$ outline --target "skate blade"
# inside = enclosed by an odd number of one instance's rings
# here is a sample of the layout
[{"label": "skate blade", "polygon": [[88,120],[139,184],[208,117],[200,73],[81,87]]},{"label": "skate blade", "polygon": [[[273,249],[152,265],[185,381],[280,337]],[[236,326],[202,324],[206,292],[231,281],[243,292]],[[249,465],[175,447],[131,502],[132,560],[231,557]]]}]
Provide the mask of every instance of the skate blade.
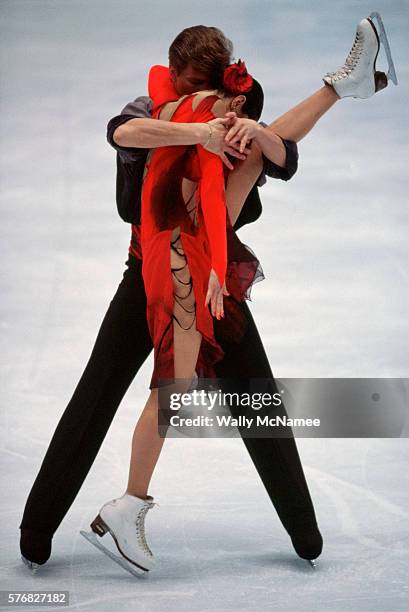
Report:
[{"label": "skate blade", "polygon": [[138,569],[137,567],[133,568],[121,557],[115,554],[99,542],[96,535],[93,531],[87,532],[80,530],[80,534],[87,540],[106,555],[113,561],[119,565],[124,569],[133,575],[139,578],[148,574],[148,570]]},{"label": "skate blade", "polygon": [[21,554],[21,558],[24,563],[31,571],[34,576],[37,572],[39,565],[38,563],[32,562],[27,559],[22,555]]},{"label": "skate blade", "polygon": [[392,81],[396,86],[398,83],[396,73],[388,40],[382,19],[378,12],[374,11],[369,15],[368,19],[371,20],[376,19],[378,24],[379,32],[378,32],[380,40],[384,48],[387,58],[388,64],[388,68],[387,79]]},{"label": "skate blade", "polygon": [[311,569],[316,569],[317,567],[316,560],[314,559],[310,560],[307,560],[307,561],[310,565],[313,568]]}]

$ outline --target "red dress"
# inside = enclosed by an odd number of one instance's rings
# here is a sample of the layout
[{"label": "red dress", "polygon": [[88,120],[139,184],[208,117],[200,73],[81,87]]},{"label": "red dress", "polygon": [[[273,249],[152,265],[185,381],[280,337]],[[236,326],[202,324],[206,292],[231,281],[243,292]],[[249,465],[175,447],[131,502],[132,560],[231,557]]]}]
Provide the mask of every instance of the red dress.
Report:
[{"label": "red dress", "polygon": [[[175,313],[175,299],[184,311],[191,314],[192,323],[202,336],[196,367],[198,377],[212,378],[216,376],[214,366],[225,354],[215,338],[214,322],[209,305],[204,307],[211,267],[216,273],[222,287],[225,281],[230,297],[224,297],[224,336],[239,341],[246,328],[245,318],[238,304],[248,298],[251,284],[264,277],[258,260],[252,251],[240,242],[231,226],[227,212],[225,196],[225,178],[228,171],[220,157],[205,150],[201,145],[191,146],[182,145],[153,148],[147,159],[143,185],[140,241],[142,260],[142,271],[147,299],[147,320],[154,347],[154,368],[150,389],[174,382],[173,325],[178,324],[183,327]],[[169,120],[182,123],[207,122],[215,117],[211,110],[218,97],[211,94],[199,102],[194,94],[182,98]],[[165,103],[179,99],[171,84],[168,68],[154,65],[149,74],[149,94],[153,102],[153,118],[158,118]],[[194,308],[187,310],[183,305],[183,301],[194,291]],[[184,288],[183,297],[175,289],[175,281]],[[184,282],[180,279],[184,272],[190,279]],[[175,258],[180,262],[176,267],[174,263]]]}]

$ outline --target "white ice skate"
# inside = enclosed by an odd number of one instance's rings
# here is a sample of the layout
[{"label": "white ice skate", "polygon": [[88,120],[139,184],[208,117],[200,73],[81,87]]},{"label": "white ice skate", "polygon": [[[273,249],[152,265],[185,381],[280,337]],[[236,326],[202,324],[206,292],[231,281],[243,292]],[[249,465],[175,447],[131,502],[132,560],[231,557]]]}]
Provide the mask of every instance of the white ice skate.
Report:
[{"label": "white ice skate", "polygon": [[[110,558],[132,574],[139,577],[155,566],[155,558],[146,541],[144,521],[147,511],[155,505],[151,496],[144,499],[125,493],[122,497],[107,502],[100,510],[98,515],[91,524],[92,532],[79,531],[85,538]],[[100,543],[99,538],[103,537],[106,533],[110,533],[120,556]]]},{"label": "white ice skate", "polygon": [[[397,86],[397,78],[385,29],[379,13],[373,12],[369,17],[361,20],[357,27],[355,41],[343,66],[336,71],[327,73],[323,78],[325,83],[333,87],[339,97],[369,98],[376,92],[386,87],[390,79]],[[388,74],[376,70],[376,61],[380,47],[380,42],[383,44],[388,62]],[[376,18],[378,23],[379,33],[372,20]]]}]

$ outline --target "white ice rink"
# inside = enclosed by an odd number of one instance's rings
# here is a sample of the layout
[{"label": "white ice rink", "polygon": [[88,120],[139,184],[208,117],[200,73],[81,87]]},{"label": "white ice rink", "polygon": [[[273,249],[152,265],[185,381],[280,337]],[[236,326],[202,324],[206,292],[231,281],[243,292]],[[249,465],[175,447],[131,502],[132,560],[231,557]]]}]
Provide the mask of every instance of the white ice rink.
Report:
[{"label": "white ice rink", "polygon": [[357,22],[375,9],[381,13],[389,36],[399,82],[369,100],[344,100],[337,103],[300,145],[300,170],[289,183],[270,180],[261,192],[264,211],[261,220],[239,232],[242,240],[257,252],[267,278],[253,289],[251,307],[276,377],[408,377],[408,190],[407,103],[408,97],[407,2],[393,2],[258,1],[158,2],[75,0],[2,0],[1,5],[1,275],[2,386],[1,479],[1,590],[69,590],[70,608],[82,610],[156,612],[254,610],[392,611],[409,609],[409,439],[297,439],[297,443],[325,545],[316,570],[297,557],[240,439],[167,440],[152,481],[151,494],[159,504],[147,516],[147,539],[158,560],[158,568],[142,579],[134,579],[80,537],[104,502],[123,493],[126,485],[133,427],[147,397],[153,358],[143,366],[121,405],[87,479],[54,538],[52,559],[33,578],[20,560],[18,527],[27,497],[56,426],[85,367],[103,317],[125,270],[131,228],[117,216],[115,201],[115,153],[105,140],[106,124],[129,100],[146,93],[146,75],[151,64],[167,62],[167,48],[180,29],[200,23],[219,26],[235,43],[235,58],[241,57],[265,88],[266,104],[262,119],[269,122],[321,86],[320,76],[342,64],[352,44]]}]

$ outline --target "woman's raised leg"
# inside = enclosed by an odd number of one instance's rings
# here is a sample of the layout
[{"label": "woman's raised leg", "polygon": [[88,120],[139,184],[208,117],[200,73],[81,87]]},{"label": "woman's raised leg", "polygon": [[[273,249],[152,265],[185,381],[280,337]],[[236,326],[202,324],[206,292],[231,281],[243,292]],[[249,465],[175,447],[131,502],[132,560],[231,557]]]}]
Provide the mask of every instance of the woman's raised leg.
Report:
[{"label": "woman's raised leg", "polygon": [[332,87],[325,85],[310,96],[298,104],[282,115],[269,125],[266,129],[270,129],[281,138],[298,142],[308,134],[315,125],[318,120],[340,99]]},{"label": "woman's raised leg", "polygon": [[[368,98],[386,87],[390,79],[397,86],[397,79],[388,41],[379,14],[374,13],[369,17],[361,20],[357,27],[354,42],[343,66],[334,72],[327,73],[323,79],[326,84],[310,96],[285,113],[267,127],[283,138],[298,142],[307,135],[317,122],[333,105],[338,100],[345,97]],[[380,47],[379,34],[386,51],[389,67],[388,74],[376,70],[376,61]],[[377,34],[373,19],[376,17],[380,30]]]}]

